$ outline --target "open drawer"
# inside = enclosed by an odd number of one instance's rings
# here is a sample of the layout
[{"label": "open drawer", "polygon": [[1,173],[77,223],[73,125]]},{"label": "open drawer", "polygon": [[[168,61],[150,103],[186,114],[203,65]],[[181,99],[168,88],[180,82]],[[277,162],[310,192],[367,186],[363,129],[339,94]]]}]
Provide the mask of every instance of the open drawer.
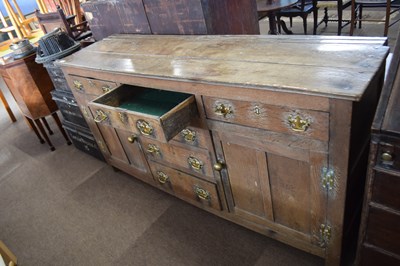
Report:
[{"label": "open drawer", "polygon": [[89,105],[94,117],[94,121],[98,123],[106,123],[110,124],[114,127],[129,130],[135,133],[158,140],[162,142],[167,142],[171,139],[189,124],[193,116],[197,115],[197,110],[194,96],[182,93],[152,89],[128,85],[123,85],[93,100]]}]

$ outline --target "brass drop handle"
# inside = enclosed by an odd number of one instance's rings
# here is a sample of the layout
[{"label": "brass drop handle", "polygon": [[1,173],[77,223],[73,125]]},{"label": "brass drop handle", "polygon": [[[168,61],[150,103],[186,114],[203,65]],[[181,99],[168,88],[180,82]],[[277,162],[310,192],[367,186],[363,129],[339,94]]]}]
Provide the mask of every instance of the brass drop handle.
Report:
[{"label": "brass drop handle", "polygon": [[225,169],[225,164],[221,161],[216,162],[213,166],[214,170],[219,171],[221,171],[224,167]]},{"label": "brass drop handle", "polygon": [[163,172],[162,171],[158,171],[157,174],[159,183],[164,184],[168,182],[169,182],[169,176]]},{"label": "brass drop handle", "polygon": [[96,110],[96,118],[95,116],[94,120],[96,123],[100,123],[106,120],[108,117],[104,111],[100,110]]},{"label": "brass drop handle", "polygon": [[141,134],[146,135],[151,135],[153,132],[153,127],[147,121],[143,120],[138,120],[136,124],[136,126],[141,133]]},{"label": "brass drop handle", "polygon": [[133,143],[137,140],[137,136],[133,135],[132,135],[128,137],[128,142]]},{"label": "brass drop handle", "polygon": [[160,150],[156,145],[152,144],[148,144],[147,148],[147,152],[152,155],[155,156],[153,155],[158,155],[162,154],[160,152]]},{"label": "brass drop handle", "polygon": [[311,123],[310,119],[303,118],[299,115],[298,114],[296,115],[291,115],[288,117],[288,121],[293,131],[302,132],[306,131],[311,124]]},{"label": "brass drop handle", "polygon": [[201,170],[202,169],[204,164],[203,163],[202,161],[192,156],[189,156],[187,161],[191,168],[197,171]]},{"label": "brass drop handle", "polygon": [[181,134],[186,142],[194,142],[196,138],[196,131],[189,129],[183,129],[181,132]]},{"label": "brass drop handle", "polygon": [[109,85],[105,85],[101,87],[101,88],[103,92],[103,93],[107,93],[107,92],[111,91],[111,87]]},{"label": "brass drop handle", "polygon": [[74,80],[73,83],[75,89],[78,90],[83,90],[83,85],[80,81],[76,80]]},{"label": "brass drop handle", "polygon": [[220,115],[224,117],[226,117],[228,115],[233,113],[232,107],[228,105],[225,105],[221,103],[221,104],[216,105],[215,108],[215,114]]},{"label": "brass drop handle", "polygon": [[196,186],[195,185],[194,190],[196,195],[199,199],[209,201],[211,200],[210,193],[206,190],[200,187]]},{"label": "brass drop handle", "polygon": [[381,155],[381,159],[386,162],[390,162],[393,161],[393,157],[391,153],[389,152],[383,152]]}]

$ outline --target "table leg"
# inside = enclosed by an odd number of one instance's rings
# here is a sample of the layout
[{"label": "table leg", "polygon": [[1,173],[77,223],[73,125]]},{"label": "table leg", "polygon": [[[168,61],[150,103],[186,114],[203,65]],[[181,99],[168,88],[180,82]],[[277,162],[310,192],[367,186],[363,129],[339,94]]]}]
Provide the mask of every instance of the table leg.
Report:
[{"label": "table leg", "polygon": [[43,123],[47,129],[49,134],[52,135],[54,134],[50,127],[49,128],[49,123],[48,125],[47,121],[45,117],[42,117],[41,119]]},{"label": "table leg", "polygon": [[276,35],[278,34],[277,29],[275,14],[274,12],[268,12],[268,13],[269,27],[270,30],[269,30],[268,34],[272,35]]},{"label": "table leg", "polygon": [[54,151],[55,149],[55,148],[51,142],[43,126],[40,121],[40,119],[37,119],[33,121],[35,122],[35,123],[39,129],[44,138],[48,144],[50,148],[51,151]]},{"label": "table leg", "polygon": [[9,116],[12,121],[12,122],[16,122],[16,120],[15,116],[12,111],[8,104],[8,101],[7,103],[6,99],[1,90],[0,91],[0,98],[2,102],[5,107],[6,111],[8,112]]},{"label": "table leg", "polygon": [[52,113],[52,115],[59,129],[67,142],[67,145],[71,145],[72,144],[67,135],[63,127],[62,126],[61,122],[57,114],[58,113]]},{"label": "table leg", "polygon": [[41,144],[44,144],[45,142],[41,136],[35,125],[31,119],[27,117],[26,118],[25,116],[26,120],[37,136]]}]

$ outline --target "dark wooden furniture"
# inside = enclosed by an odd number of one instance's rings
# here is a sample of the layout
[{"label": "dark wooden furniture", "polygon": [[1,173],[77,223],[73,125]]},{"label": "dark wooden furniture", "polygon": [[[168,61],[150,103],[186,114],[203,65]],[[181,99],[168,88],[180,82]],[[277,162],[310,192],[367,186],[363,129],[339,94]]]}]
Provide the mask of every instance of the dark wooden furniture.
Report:
[{"label": "dark wooden furniture", "polygon": [[[59,61],[67,80],[108,163],[146,182],[214,214],[326,259],[326,265],[339,265],[345,238],[358,226],[352,222],[363,196],[355,192],[366,177],[359,170],[365,168],[369,130],[383,81],[387,47],[383,46],[384,38],[351,38],[304,36],[213,36],[118,35],[111,36]],[[106,86],[110,91],[106,93],[101,89]],[[345,218],[345,210],[351,216]]]},{"label": "dark wooden furniture", "polygon": [[400,265],[400,247],[399,243],[400,235],[400,132],[400,107],[399,103],[400,99],[400,43],[399,34],[395,47],[393,56],[385,84],[372,127],[372,137],[370,151],[370,159],[367,179],[366,184],[365,195],[359,241],[357,261],[357,265]]},{"label": "dark wooden furniture", "polygon": [[[258,17],[259,19],[266,16],[268,17],[269,24],[269,28],[270,28],[268,33],[274,35],[278,34],[277,28],[276,17],[276,12],[284,8],[286,8],[294,5],[299,1],[297,0],[257,0],[257,7]],[[288,33],[288,31],[285,26],[284,30]]]},{"label": "dark wooden furniture", "polygon": [[41,143],[47,142],[51,151],[55,150],[42,124],[47,128],[50,135],[53,134],[48,125],[44,117],[51,115],[54,119],[61,132],[67,141],[68,144],[71,144],[63,128],[56,112],[58,109],[56,104],[51,98],[50,92],[53,88],[53,85],[49,77],[45,68],[41,65],[36,63],[35,60],[36,55],[35,53],[16,60],[11,60],[0,66],[0,73],[24,116],[29,124],[36,134]]},{"label": "dark wooden furniture", "polygon": [[178,1],[160,0],[92,0],[82,4],[86,18],[88,21],[95,40],[100,40],[112,34],[119,33],[163,34],[259,34],[259,26],[257,18],[256,1],[230,0],[182,0]]},{"label": "dark wooden furniture", "polygon": [[[288,17],[290,20],[290,27],[292,27],[292,23],[293,17],[301,17],[303,21],[303,26],[304,34],[307,34],[307,19],[309,14],[313,13],[313,35],[316,35],[316,32],[318,20],[318,15],[317,0],[299,0],[297,4],[291,7],[282,9],[276,12],[276,16],[278,23],[278,30],[280,34],[281,28],[280,23],[284,23],[284,21],[281,22],[281,17]],[[291,30],[289,34],[292,34]]]},{"label": "dark wooden furniture", "polygon": [[36,10],[35,15],[41,28],[44,33],[48,33],[52,31],[57,28],[61,28],[73,39],[78,41],[89,37],[93,34],[90,32],[87,21],[84,21],[76,25],[74,21],[74,16],[66,17],[64,11],[58,6],[56,12],[47,13],[43,14]]},{"label": "dark wooden furniture", "polygon": [[[351,0],[318,0],[317,7],[321,9],[324,9],[324,15],[322,19],[318,24],[317,27],[321,25],[321,24],[325,24],[325,28],[326,27],[328,22],[337,22],[338,32],[337,30],[337,35],[340,36],[343,28],[348,25],[350,24],[350,20],[343,20],[343,10],[350,6],[351,6]],[[328,15],[328,10],[331,9],[336,9],[337,13],[337,16],[332,17]]]},{"label": "dark wooden furniture", "polygon": [[104,161],[104,158],[96,142],[76,101],[68,85],[64,75],[59,66],[55,64],[55,61],[50,61],[43,64],[47,71],[54,85],[54,90],[51,92],[52,98],[56,103],[63,117],[62,124],[72,142],[76,148],[101,160]]},{"label": "dark wooden furniture", "polygon": [[10,118],[12,122],[15,122],[16,120],[15,116],[10,107],[3,93],[0,88],[0,98]]}]

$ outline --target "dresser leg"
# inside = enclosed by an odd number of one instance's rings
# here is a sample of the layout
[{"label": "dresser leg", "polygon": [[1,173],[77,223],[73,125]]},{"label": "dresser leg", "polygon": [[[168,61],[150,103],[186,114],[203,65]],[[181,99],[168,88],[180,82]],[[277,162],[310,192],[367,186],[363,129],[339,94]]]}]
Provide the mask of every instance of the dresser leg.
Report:
[{"label": "dresser leg", "polygon": [[55,150],[55,148],[51,142],[43,126],[40,121],[40,119],[38,119],[34,120],[34,121],[36,125],[39,129],[44,138],[50,147],[50,150],[53,151]]},{"label": "dresser leg", "polygon": [[54,134],[49,125],[47,122],[47,121],[45,117],[42,117],[41,119],[43,123],[48,131],[49,135],[53,135]]},{"label": "dresser leg", "polygon": [[31,119],[27,117],[26,118],[25,116],[26,120],[37,136],[41,144],[44,144],[45,142],[41,136],[35,125]]},{"label": "dresser leg", "polygon": [[63,135],[66,141],[67,141],[67,145],[71,145],[72,144],[67,135],[63,127],[62,126],[61,122],[56,112],[55,112],[53,113],[52,114],[52,115],[59,129]]}]

